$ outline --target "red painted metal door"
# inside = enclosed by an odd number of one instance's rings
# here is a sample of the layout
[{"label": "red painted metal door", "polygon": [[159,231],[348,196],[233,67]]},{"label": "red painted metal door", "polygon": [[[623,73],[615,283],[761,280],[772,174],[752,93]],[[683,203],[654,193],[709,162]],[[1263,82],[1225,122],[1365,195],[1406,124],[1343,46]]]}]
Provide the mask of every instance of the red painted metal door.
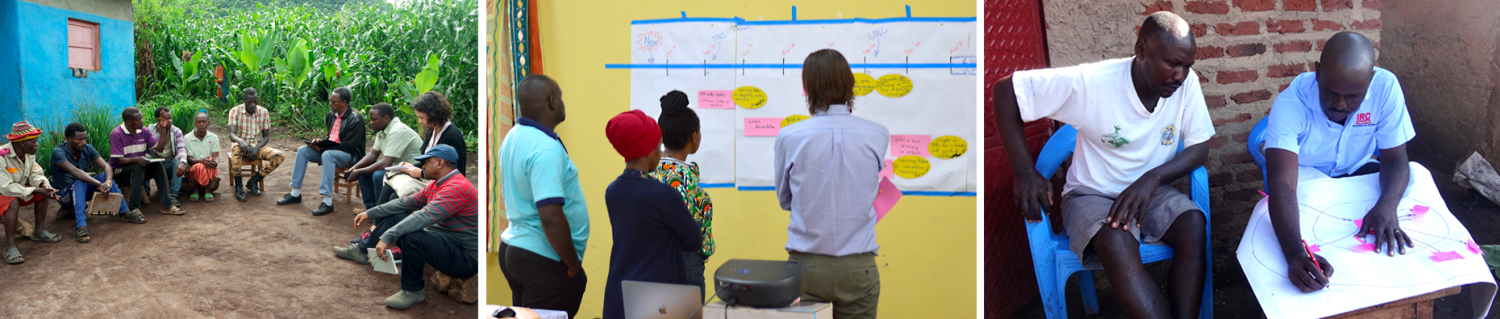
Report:
[{"label": "red painted metal door", "polygon": [[[1037,285],[1023,221],[1012,201],[1012,173],[1009,160],[999,139],[993,113],[992,95],[993,83],[1017,71],[1047,67],[1045,30],[1040,0],[986,0],[984,8],[985,58],[984,138],[986,203],[985,220],[985,318],[1006,318],[1038,295]],[[1026,123],[1025,132],[1028,147],[1034,156],[1049,137],[1053,129],[1050,120]]]}]

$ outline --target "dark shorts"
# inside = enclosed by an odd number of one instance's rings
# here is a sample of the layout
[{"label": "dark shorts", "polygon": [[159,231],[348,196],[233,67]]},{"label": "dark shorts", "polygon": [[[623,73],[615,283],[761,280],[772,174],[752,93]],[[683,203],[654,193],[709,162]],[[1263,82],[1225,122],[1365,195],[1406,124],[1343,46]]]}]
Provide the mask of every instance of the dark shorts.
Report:
[{"label": "dark shorts", "polygon": [[[1108,196],[1090,188],[1080,186],[1073,189],[1064,196],[1063,220],[1066,233],[1071,240],[1070,250],[1077,254],[1084,266],[1094,268],[1102,266],[1092,251],[1087,248],[1094,235],[1103,227],[1107,227],[1106,219],[1115,200],[1115,196]],[[1183,212],[1200,210],[1189,197],[1170,185],[1162,185],[1156,189],[1154,197],[1147,210],[1141,217],[1141,227],[1129,227],[1129,232],[1143,244],[1153,245],[1160,244],[1161,239],[1172,223]]]}]

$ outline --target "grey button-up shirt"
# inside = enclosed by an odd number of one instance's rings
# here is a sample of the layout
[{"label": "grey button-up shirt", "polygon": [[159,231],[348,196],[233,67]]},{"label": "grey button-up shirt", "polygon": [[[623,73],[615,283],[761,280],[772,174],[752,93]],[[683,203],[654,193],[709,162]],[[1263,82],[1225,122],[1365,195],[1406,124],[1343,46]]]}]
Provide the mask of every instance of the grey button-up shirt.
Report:
[{"label": "grey button-up shirt", "polygon": [[775,180],[778,199],[782,208],[791,212],[786,249],[794,252],[833,256],[844,256],[875,252],[879,248],[874,228],[877,220],[873,205],[879,187],[879,175],[890,138],[887,129],[878,123],[851,115],[849,106],[832,104],[825,112],[814,114],[811,118],[783,128],[777,136],[774,149]]}]

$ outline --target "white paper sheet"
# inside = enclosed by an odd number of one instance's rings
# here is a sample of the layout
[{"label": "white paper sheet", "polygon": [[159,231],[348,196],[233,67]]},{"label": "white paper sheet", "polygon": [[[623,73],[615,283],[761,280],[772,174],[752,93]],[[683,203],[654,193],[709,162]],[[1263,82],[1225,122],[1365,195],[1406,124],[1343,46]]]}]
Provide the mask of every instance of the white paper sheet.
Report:
[{"label": "white paper sheet", "polygon": [[[629,109],[638,109],[656,119],[660,114],[660,98],[672,90],[683,91],[689,98],[689,105],[699,117],[702,140],[698,152],[689,156],[688,161],[699,163],[701,184],[707,186],[721,185],[728,186],[734,184],[734,109],[702,109],[698,100],[699,90],[735,90],[733,72],[729,69],[671,69],[637,68],[631,70],[631,95]],[[632,64],[696,64],[729,63],[733,54],[734,22],[682,22],[676,23],[632,25]]]},{"label": "white paper sheet", "polygon": [[[1273,231],[1265,200],[1256,205],[1236,255],[1267,318],[1316,318],[1334,315],[1461,285],[1481,283],[1475,286],[1474,314],[1480,319],[1486,314],[1495,295],[1495,282],[1481,256],[1469,249],[1467,243],[1472,239],[1465,227],[1452,215],[1436,188],[1429,171],[1413,161],[1408,189],[1397,210],[1401,228],[1414,240],[1415,248],[1409,248],[1407,254],[1394,257],[1357,250],[1362,243],[1353,235],[1358,229],[1354,221],[1361,220],[1379,197],[1378,174],[1338,179],[1318,178],[1298,183],[1298,196],[1301,207],[1300,224],[1303,236],[1309,245],[1318,245],[1319,254],[1336,268],[1328,289],[1303,294],[1286,277],[1287,265]],[[1438,262],[1433,259],[1435,253],[1457,253],[1462,259]],[[1416,205],[1429,207],[1424,216],[1416,216]]]}]

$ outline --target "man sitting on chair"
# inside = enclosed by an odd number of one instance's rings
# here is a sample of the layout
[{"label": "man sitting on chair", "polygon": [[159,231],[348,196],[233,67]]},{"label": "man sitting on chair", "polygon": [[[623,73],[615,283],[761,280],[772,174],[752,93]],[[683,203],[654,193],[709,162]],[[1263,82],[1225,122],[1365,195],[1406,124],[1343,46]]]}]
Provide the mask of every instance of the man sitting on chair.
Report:
[{"label": "man sitting on chair", "polygon": [[477,224],[477,193],[474,185],[459,172],[456,163],[459,157],[454,149],[440,144],[414,159],[422,166],[422,176],[436,181],[417,193],[382,204],[355,216],[354,225],[357,230],[367,220],[377,227],[366,240],[346,247],[333,247],[335,255],[363,264],[369,262],[366,248],[375,248],[378,259],[387,260],[392,257],[385,253],[387,248],[399,247],[402,254],[400,291],[384,300],[390,308],[404,309],[425,300],[423,272],[424,265],[430,265],[443,274],[456,278],[467,278],[477,275]]},{"label": "man sitting on chair", "polygon": [[335,88],[329,97],[330,113],[325,116],[325,124],[328,130],[327,140],[338,144],[325,149],[317,145],[326,139],[304,140],[306,145],[299,147],[295,161],[290,184],[291,192],[276,202],[278,206],[301,202],[301,189],[308,162],[319,164],[322,168],[321,178],[318,193],[323,196],[320,206],[311,212],[315,216],[322,216],[333,212],[333,191],[337,168],[350,168],[354,163],[354,158],[364,157],[366,130],[364,117],[360,112],[349,106],[349,101],[352,97],[351,91],[345,87]]},{"label": "man sitting on chair", "polygon": [[[227,123],[229,138],[232,143],[230,147],[231,154],[228,158],[228,163],[233,173],[233,183],[236,199],[241,202],[247,201],[246,193],[255,196],[263,195],[263,179],[276,169],[285,160],[282,151],[267,146],[270,136],[271,123],[267,109],[259,105],[258,92],[253,88],[246,88],[243,93],[242,104],[234,107],[228,112]],[[261,164],[248,181],[244,181],[239,172],[244,162],[253,162],[259,160]]]},{"label": "man sitting on chair", "polygon": [[[1406,145],[1415,135],[1400,85],[1391,71],[1375,66],[1376,58],[1371,41],[1358,33],[1345,31],[1336,34],[1327,41],[1313,72],[1302,73],[1276,98],[1268,118],[1264,148],[1268,189],[1268,209],[1275,233],[1288,263],[1290,281],[1304,292],[1316,291],[1326,286],[1334,267],[1319,255],[1315,266],[1302,245],[1297,190],[1298,180],[1313,177],[1343,177],[1378,173],[1381,193],[1374,207],[1370,209],[1356,235],[1373,235],[1375,249],[1388,255],[1403,254],[1414,243],[1399,226],[1396,208],[1407,188],[1410,176]],[[1302,167],[1308,169],[1312,176],[1299,176]],[[1373,157],[1378,148],[1380,158]]]},{"label": "man sitting on chair", "polygon": [[174,206],[170,192],[170,180],[163,164],[166,159],[150,158],[148,152],[153,148],[161,149],[166,147],[166,139],[157,139],[145,129],[140,111],[133,107],[127,107],[122,113],[123,123],[110,133],[110,165],[121,170],[120,175],[128,179],[130,190],[127,200],[131,209],[140,209],[146,196],[145,185],[147,179],[154,180],[160,198],[161,214],[181,215],[185,213],[181,208]]},{"label": "man sitting on chair", "polygon": [[[109,193],[122,194],[114,179],[114,175],[111,167],[92,146],[87,144],[88,133],[85,126],[79,123],[71,123],[66,126],[64,134],[66,142],[53,148],[50,165],[53,167],[51,183],[60,186],[58,203],[65,209],[72,208],[76,221],[75,234],[77,242],[86,243],[92,240],[86,224],[86,210],[92,195]],[[129,209],[126,202],[121,200],[118,212],[121,220],[139,224],[147,222],[140,211]],[[90,176],[85,172],[91,169],[99,169],[100,173]]]},{"label": "man sitting on chair", "polygon": [[[1128,313],[1137,318],[1186,318],[1198,315],[1205,275],[1206,218],[1191,199],[1170,184],[1205,163],[1209,148],[1204,142],[1215,134],[1193,65],[1195,57],[1195,41],[1187,22],[1170,12],[1158,12],[1146,17],[1134,46],[1135,57],[1109,60],[1069,67],[1018,72],[994,85],[995,117],[1015,174],[1014,191],[1017,203],[1027,221],[1039,221],[1042,208],[1055,208],[1050,183],[1035,168],[1022,133],[1023,122],[1047,118],[1071,124],[1078,130],[1078,141],[1064,191],[1061,220],[1071,241],[1070,248],[1086,266],[1101,264]],[[1141,264],[1139,244],[1170,245],[1174,254],[1166,299]]]},{"label": "man sitting on chair", "polygon": [[189,195],[189,201],[197,201],[200,197],[209,202],[216,200],[213,193],[218,189],[221,179],[218,175],[218,161],[220,142],[218,135],[208,131],[210,124],[210,118],[207,112],[199,112],[195,117],[194,123],[195,129],[185,137],[188,173],[185,179],[183,188]]},{"label": "man sitting on chair", "polygon": [[369,127],[376,132],[371,150],[357,163],[350,169],[344,178],[346,182],[359,182],[360,194],[366,209],[372,208],[379,205],[380,195],[387,169],[400,163],[411,163],[420,153],[422,142],[417,133],[394,116],[394,109],[390,104],[381,102],[371,107],[369,111]]}]

